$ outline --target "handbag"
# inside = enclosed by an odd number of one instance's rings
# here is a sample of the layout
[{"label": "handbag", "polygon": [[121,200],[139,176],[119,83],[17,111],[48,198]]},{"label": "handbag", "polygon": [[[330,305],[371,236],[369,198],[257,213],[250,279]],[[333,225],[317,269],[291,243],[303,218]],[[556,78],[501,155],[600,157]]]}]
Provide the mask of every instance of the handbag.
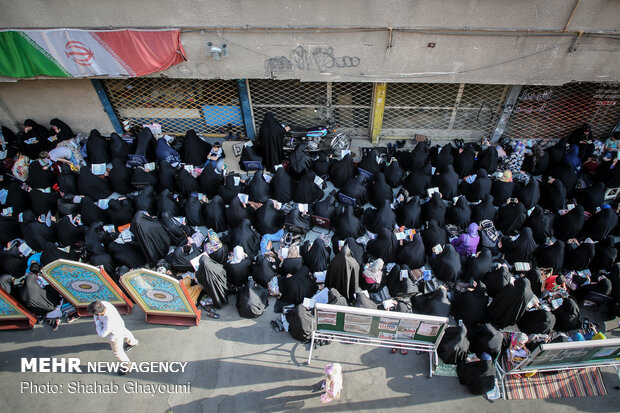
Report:
[{"label": "handbag", "polygon": [[439,283],[435,278],[431,278],[430,280],[423,279],[423,294],[427,294],[431,293],[435,291],[440,287]]}]

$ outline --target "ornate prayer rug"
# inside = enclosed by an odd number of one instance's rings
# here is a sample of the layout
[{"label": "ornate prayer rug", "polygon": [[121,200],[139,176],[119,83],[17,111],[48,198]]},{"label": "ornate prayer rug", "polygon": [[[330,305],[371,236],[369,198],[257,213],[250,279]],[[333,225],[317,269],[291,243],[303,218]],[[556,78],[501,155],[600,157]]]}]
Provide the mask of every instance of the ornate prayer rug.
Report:
[{"label": "ornate prayer rug", "polygon": [[108,301],[116,307],[122,315],[130,312],[133,304],[114,281],[106,274],[104,270],[84,263],[60,259],[45,266],[42,271],[43,277],[66,299],[77,308],[79,316],[90,315],[87,308],[92,301],[99,300]]},{"label": "ornate prayer rug", "polygon": [[0,330],[15,329],[25,329],[32,328],[36,322],[36,316],[31,313],[0,287]]},{"label": "ornate prayer rug", "polygon": [[128,293],[146,314],[146,321],[150,323],[192,326],[197,325],[200,320],[200,312],[189,297],[188,291],[184,285],[175,279],[169,276],[145,269],[137,269],[124,274],[120,281]]}]

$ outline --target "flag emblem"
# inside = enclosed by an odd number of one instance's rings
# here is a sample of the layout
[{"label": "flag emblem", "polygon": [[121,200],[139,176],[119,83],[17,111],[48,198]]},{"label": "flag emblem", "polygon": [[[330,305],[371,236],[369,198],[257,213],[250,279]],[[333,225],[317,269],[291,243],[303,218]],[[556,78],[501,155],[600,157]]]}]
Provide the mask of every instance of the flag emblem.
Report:
[{"label": "flag emblem", "polygon": [[71,59],[75,62],[83,66],[88,66],[92,64],[94,60],[94,53],[81,42],[77,41],[68,41],[65,46],[65,53],[67,57]]}]

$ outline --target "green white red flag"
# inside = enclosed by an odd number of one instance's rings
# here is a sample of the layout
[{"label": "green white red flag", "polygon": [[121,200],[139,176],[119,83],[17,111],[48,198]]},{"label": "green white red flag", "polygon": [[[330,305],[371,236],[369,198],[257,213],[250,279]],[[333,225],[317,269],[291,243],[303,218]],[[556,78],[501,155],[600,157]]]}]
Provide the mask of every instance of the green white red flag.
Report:
[{"label": "green white red flag", "polygon": [[48,30],[0,30],[0,76],[23,78],[39,76],[66,77],[87,77],[92,76],[137,77],[164,70],[187,59],[180,40],[180,29],[146,30],[103,30],[52,29]]}]

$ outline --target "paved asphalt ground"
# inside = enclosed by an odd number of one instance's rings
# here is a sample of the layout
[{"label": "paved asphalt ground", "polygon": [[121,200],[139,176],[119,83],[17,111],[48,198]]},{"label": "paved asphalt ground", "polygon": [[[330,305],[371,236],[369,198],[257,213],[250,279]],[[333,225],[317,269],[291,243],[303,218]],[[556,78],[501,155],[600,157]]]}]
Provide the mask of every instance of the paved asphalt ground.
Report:
[{"label": "paved asphalt ground", "polygon": [[[187,361],[184,373],[145,373],[131,372],[122,378],[112,373],[20,373],[21,357],[79,357],[84,371],[88,362],[114,360],[107,342],[97,337],[92,319],[86,316],[70,324],[61,324],[59,331],[53,333],[48,325],[29,330],[0,332],[0,412],[187,412],[319,411],[436,412],[612,412],[620,411],[620,391],[614,388],[618,383],[614,370],[604,370],[603,375],[609,394],[603,397],[513,401],[497,400],[493,404],[481,396],[474,396],[452,376],[427,378],[428,357],[411,352],[407,355],[391,354],[387,349],[334,343],[315,349],[311,365],[307,366],[308,347],[293,340],[288,333],[275,332],[268,322],[275,318],[272,301],[265,314],[256,319],[241,319],[236,312],[234,297],[222,311],[219,321],[204,317],[199,326],[190,328],[150,324],[145,323],[142,311],[136,306],[131,314],[124,317],[127,326],[142,343],[128,354],[133,361]],[[313,388],[322,378],[322,367],[329,362],[341,362],[344,372],[344,389],[341,400],[323,406]],[[115,383],[119,387],[115,394],[69,394],[69,388],[74,382],[104,384]],[[149,394],[138,385],[171,385],[189,383],[191,387],[189,393]],[[62,394],[33,394],[27,389],[22,392],[22,382],[62,385]],[[620,332],[614,331],[608,336],[619,337]]]}]

